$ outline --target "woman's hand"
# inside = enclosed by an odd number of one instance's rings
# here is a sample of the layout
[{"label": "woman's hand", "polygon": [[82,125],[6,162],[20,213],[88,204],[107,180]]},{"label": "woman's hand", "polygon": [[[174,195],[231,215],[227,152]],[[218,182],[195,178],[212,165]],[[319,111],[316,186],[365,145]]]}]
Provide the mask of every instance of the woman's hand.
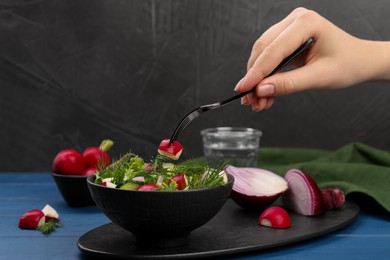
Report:
[{"label": "woman's hand", "polygon": [[[315,12],[304,8],[297,8],[284,19],[267,30],[254,44],[247,66],[247,73],[236,85],[235,92],[245,92],[256,86],[256,90],[242,98],[241,103],[245,105],[252,105],[253,111],[260,111],[273,105],[275,96],[287,94],[310,89],[347,87],[360,82],[378,79],[390,79],[390,44],[386,42],[365,41],[352,36],[339,28]],[[294,64],[298,68],[286,72],[278,73],[272,76],[265,78],[280,62],[311,37],[314,39],[314,43],[299,60],[296,60]]]}]

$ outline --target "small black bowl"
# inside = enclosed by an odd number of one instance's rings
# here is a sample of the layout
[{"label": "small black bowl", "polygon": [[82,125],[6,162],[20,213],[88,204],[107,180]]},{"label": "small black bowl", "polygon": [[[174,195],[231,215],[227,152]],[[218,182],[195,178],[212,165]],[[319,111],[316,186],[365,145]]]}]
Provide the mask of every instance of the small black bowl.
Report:
[{"label": "small black bowl", "polygon": [[97,205],[112,222],[125,229],[131,232],[135,238],[136,245],[140,247],[152,247],[163,248],[177,246],[188,243],[190,232],[205,224],[215,216],[220,210],[228,199],[232,189],[234,179],[232,175],[228,175],[228,182],[224,185],[210,188],[179,191],[148,191],[126,190],[107,187],[94,183],[95,176],[93,175],[88,177],[87,181],[91,194]]},{"label": "small black bowl", "polygon": [[52,176],[63,198],[67,204],[71,207],[83,207],[94,206],[96,205],[90,194],[87,183],[87,176],[73,175],[68,175],[52,173]]}]

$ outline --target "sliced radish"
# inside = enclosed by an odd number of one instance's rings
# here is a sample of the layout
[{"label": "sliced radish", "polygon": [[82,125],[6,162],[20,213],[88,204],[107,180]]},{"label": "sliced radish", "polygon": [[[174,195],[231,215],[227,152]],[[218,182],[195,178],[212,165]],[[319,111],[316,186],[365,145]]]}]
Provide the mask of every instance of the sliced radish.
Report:
[{"label": "sliced radish", "polygon": [[288,213],[282,208],[278,206],[275,206],[268,208],[262,212],[260,216],[258,221],[259,225],[262,225],[268,227],[281,229],[283,228],[287,228],[291,227],[291,221]]},{"label": "sliced radish", "polygon": [[136,190],[143,191],[150,191],[160,188],[160,186],[156,184],[147,184],[143,185]]},{"label": "sliced radish", "polygon": [[152,171],[154,167],[153,164],[149,163],[145,163],[143,166],[143,168],[144,168],[146,172],[148,172]]},{"label": "sliced radish", "polygon": [[177,141],[172,141],[174,142],[170,143],[170,139],[164,139],[160,144],[158,148],[158,153],[174,160],[178,160],[183,150],[183,148],[181,144]]},{"label": "sliced radish", "polygon": [[52,207],[48,204],[46,204],[44,208],[43,207],[42,211],[44,214],[46,218],[46,220],[57,220],[59,219],[59,215],[57,211]]},{"label": "sliced radish", "polygon": [[298,169],[290,169],[284,176],[288,184],[289,188],[282,196],[282,201],[285,206],[290,209],[300,214],[307,216],[313,216],[322,213],[325,209],[324,205],[321,191],[314,180],[307,173],[302,171]]},{"label": "sliced radish", "polygon": [[241,168],[230,165],[225,168],[225,172],[232,175],[234,177],[234,181],[232,193],[232,199],[239,205],[245,208],[259,209],[271,204],[283,193],[288,189],[287,181],[282,177],[272,172],[258,168]]},{"label": "sliced radish", "polygon": [[184,190],[188,185],[188,181],[186,175],[182,173],[176,174],[178,175],[173,176],[169,182],[169,185],[172,181],[176,182],[178,191],[179,190]]},{"label": "sliced radish", "polygon": [[116,188],[116,184],[112,182],[113,178],[106,178],[102,180],[102,186],[104,186],[112,188]]},{"label": "sliced radish", "polygon": [[46,220],[45,215],[43,211],[38,209],[34,209],[29,211],[28,211],[22,215],[19,221],[19,228],[24,229],[35,229],[40,227],[44,225]]}]

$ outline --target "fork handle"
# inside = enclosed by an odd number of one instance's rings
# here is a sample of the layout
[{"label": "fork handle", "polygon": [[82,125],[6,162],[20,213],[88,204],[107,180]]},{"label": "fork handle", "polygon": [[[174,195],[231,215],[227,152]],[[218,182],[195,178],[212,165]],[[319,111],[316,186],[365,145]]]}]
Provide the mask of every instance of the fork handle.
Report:
[{"label": "fork handle", "polygon": [[[282,61],[270,74],[265,77],[268,77],[278,72],[284,68],[293,60],[305,50],[314,42],[314,38],[310,38],[304,43],[296,50]],[[244,96],[255,90],[256,86],[254,86],[251,90],[244,92],[238,94],[234,96],[220,102],[220,105],[224,105]]]}]

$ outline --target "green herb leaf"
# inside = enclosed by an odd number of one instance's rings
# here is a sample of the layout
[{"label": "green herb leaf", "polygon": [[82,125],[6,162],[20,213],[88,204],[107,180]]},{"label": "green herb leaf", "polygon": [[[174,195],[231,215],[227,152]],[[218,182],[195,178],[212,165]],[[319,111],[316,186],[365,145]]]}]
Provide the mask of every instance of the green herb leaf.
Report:
[{"label": "green herb leaf", "polygon": [[36,228],[44,234],[48,234],[54,231],[55,229],[63,226],[62,223],[55,220],[48,220],[45,224],[40,227]]}]

